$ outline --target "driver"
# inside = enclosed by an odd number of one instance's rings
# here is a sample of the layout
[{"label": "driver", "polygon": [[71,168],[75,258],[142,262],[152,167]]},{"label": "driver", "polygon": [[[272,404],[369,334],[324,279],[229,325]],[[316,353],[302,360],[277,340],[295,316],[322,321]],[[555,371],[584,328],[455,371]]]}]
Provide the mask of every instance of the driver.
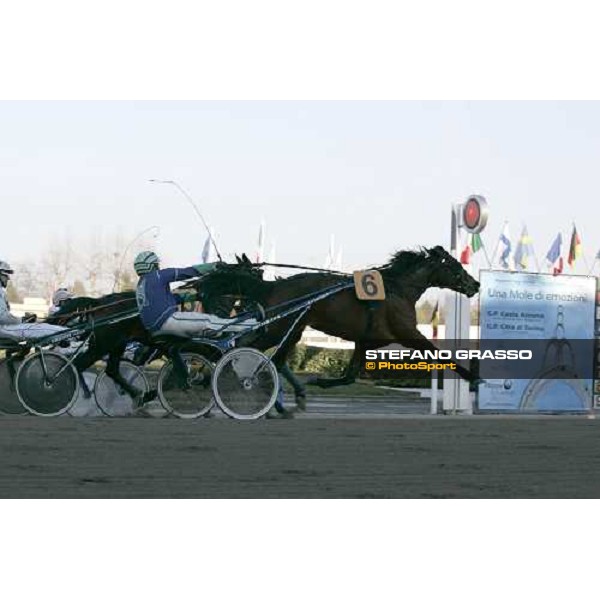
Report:
[{"label": "driver", "polygon": [[158,256],[153,251],[144,251],[137,255],[134,264],[134,269],[140,278],[137,286],[136,297],[141,319],[145,328],[154,335],[173,335],[183,337],[192,337],[201,335],[207,331],[230,332],[245,331],[259,323],[256,319],[246,319],[242,324],[236,319],[220,318],[214,315],[198,312],[178,312],[178,303],[170,288],[171,283],[189,279],[213,272],[221,263],[209,263],[181,269],[172,268],[160,269]]},{"label": "driver", "polygon": [[58,288],[54,293],[52,297],[52,305],[49,310],[49,315],[53,315],[60,310],[63,304],[74,297],[72,293],[66,288]]},{"label": "driver", "polygon": [[5,337],[20,341],[28,339],[38,339],[64,330],[66,328],[60,326],[43,323],[35,323],[36,319],[36,314],[27,313],[22,319],[15,316],[10,312],[10,306],[7,298],[6,291],[10,277],[14,272],[7,262],[0,260],[0,336]]}]

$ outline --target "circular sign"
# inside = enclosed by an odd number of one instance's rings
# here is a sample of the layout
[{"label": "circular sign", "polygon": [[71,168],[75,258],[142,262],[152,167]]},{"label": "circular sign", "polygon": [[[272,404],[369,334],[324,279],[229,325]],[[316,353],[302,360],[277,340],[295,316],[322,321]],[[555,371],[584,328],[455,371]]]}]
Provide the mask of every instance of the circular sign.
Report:
[{"label": "circular sign", "polygon": [[479,195],[473,195],[468,198],[466,202],[462,206],[462,226],[470,233],[479,233],[484,229],[487,223],[488,215],[488,208],[487,203],[484,197]]}]

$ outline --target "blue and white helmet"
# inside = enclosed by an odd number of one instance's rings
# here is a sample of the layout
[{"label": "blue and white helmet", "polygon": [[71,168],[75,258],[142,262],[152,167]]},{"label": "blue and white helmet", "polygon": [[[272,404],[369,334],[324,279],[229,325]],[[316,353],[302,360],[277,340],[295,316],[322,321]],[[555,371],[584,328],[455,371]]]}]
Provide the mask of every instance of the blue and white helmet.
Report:
[{"label": "blue and white helmet", "polygon": [[73,298],[73,294],[65,288],[60,288],[55,291],[53,295],[52,302],[54,306],[60,306],[61,303]]},{"label": "blue and white helmet", "polygon": [[152,251],[143,251],[136,256],[134,263],[134,268],[136,272],[139,276],[144,275],[158,269],[159,267],[159,257]]}]

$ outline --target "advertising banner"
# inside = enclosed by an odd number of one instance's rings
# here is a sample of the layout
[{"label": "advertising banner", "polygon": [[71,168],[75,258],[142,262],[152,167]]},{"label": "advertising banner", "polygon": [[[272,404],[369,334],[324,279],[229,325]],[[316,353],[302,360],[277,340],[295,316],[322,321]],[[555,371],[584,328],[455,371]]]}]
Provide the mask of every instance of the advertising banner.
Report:
[{"label": "advertising banner", "polygon": [[481,347],[522,344],[524,339],[541,349],[533,354],[535,363],[527,365],[527,372],[533,375],[525,379],[522,369],[514,367],[515,375],[511,377],[510,367],[504,367],[504,372],[497,371],[498,378],[484,378],[484,382],[479,386],[478,403],[480,410],[533,412],[588,411],[592,406],[594,367],[594,335],[596,288],[596,278],[564,275],[557,276],[529,273],[497,271],[482,271],[480,294],[480,331]]}]

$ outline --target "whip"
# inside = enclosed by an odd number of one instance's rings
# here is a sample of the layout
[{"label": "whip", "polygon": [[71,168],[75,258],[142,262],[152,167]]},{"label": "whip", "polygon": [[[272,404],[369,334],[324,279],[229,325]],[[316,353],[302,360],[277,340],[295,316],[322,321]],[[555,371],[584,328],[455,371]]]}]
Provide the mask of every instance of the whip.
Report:
[{"label": "whip", "polygon": [[208,234],[210,240],[220,261],[223,262],[221,255],[217,247],[209,227],[191,196],[181,187],[177,181],[171,180],[162,180],[150,179],[149,182],[153,183],[174,185],[189,203],[205,228]]}]

